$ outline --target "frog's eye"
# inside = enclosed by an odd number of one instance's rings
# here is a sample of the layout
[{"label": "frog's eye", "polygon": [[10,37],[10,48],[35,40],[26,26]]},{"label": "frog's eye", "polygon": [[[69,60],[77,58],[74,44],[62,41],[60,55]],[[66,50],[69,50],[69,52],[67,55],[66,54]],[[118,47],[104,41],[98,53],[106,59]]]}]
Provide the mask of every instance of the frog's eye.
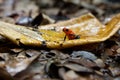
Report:
[{"label": "frog's eye", "polygon": [[64,30],[68,32],[69,30],[70,29],[66,29]]},{"label": "frog's eye", "polygon": [[70,30],[65,28],[62,30],[68,32]]}]

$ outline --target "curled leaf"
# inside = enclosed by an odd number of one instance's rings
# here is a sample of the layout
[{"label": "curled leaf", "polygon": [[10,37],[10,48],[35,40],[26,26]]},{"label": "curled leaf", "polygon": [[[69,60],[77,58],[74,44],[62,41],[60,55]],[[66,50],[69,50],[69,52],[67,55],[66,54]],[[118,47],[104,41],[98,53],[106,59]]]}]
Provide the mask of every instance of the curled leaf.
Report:
[{"label": "curled leaf", "polygon": [[[16,44],[19,45],[33,46],[40,47],[44,46],[48,48],[53,48],[57,49],[68,48],[76,46],[78,46],[86,44],[94,43],[104,41],[111,37],[112,36],[119,30],[120,26],[120,14],[116,15],[106,26],[101,24],[93,15],[89,13],[90,14],[86,14],[77,18],[76,18],[66,21],[59,22],[55,24],[46,25],[44,26],[40,26],[38,30],[33,31],[25,27],[11,24],[3,22],[0,22],[0,34],[12,41]],[[80,39],[69,40],[68,38],[65,40],[64,41],[65,33],[61,30],[65,27],[67,27],[67,28],[72,30],[76,35],[80,36]]]}]

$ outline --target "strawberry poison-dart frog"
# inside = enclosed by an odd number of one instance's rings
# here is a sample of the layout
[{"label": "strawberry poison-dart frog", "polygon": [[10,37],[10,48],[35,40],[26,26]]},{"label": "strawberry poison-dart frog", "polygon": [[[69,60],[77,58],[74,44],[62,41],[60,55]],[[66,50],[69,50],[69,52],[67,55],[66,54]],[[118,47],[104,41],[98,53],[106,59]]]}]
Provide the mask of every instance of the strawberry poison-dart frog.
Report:
[{"label": "strawberry poison-dart frog", "polygon": [[67,28],[63,28],[63,32],[67,35],[64,37],[64,42],[66,38],[66,36],[67,36],[69,40],[78,39],[80,38],[80,36],[75,34],[72,30]]}]

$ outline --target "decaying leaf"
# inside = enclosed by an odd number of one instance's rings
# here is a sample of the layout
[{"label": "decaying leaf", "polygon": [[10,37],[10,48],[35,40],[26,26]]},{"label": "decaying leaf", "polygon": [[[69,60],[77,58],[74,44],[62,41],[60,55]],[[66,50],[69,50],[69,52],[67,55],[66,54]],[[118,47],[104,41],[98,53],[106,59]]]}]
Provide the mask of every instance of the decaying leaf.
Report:
[{"label": "decaying leaf", "polygon": [[90,59],[80,58],[82,59],[79,58],[77,59],[69,59],[70,62],[76,63],[87,67],[92,68],[98,67],[96,63],[92,61],[88,60]]},{"label": "decaying leaf", "polygon": [[0,67],[0,80],[14,80],[12,76],[3,68]]},{"label": "decaying leaf", "polygon": [[[40,53],[37,54],[30,58],[26,58],[26,57],[22,55],[23,53],[22,51],[20,55],[17,56],[19,57],[14,57],[13,59],[13,56],[11,60],[10,58],[7,62],[6,60],[6,68],[9,73],[11,73],[12,77],[13,76],[18,73],[21,72],[21,71],[26,69],[35,59],[39,57]],[[9,63],[9,61],[10,61],[10,62]]]},{"label": "decaying leaf", "polygon": [[86,67],[76,64],[72,63],[67,63],[69,64],[64,64],[64,66],[72,70],[80,72],[85,72],[88,73],[86,72],[90,73],[88,72],[92,73],[94,71]]},{"label": "decaying leaf", "polygon": [[[39,47],[44,46],[48,48],[57,48],[55,49],[67,48],[71,47],[78,46],[86,44],[99,42],[107,40],[109,38],[115,34],[118,29],[119,31],[120,25],[120,14],[116,15],[106,26],[102,25],[93,15],[89,13],[89,14],[84,15],[80,17],[66,21],[61,22],[54,24],[47,25],[43,26],[40,26],[38,30],[33,31],[22,26],[15,25],[3,22],[0,22],[0,34],[12,41],[16,44],[19,45],[34,46]],[[76,33],[75,34],[80,36],[80,39],[69,40],[68,38],[64,41],[65,34],[64,33],[62,30],[64,27],[68,27],[67,28],[72,30]]]},{"label": "decaying leaf", "polygon": [[[32,63],[32,64],[28,66],[29,67],[24,70],[16,74],[14,77],[16,80],[30,80],[28,79],[35,80],[45,80],[44,77],[45,73],[44,75],[44,65],[39,62],[36,62]],[[38,75],[40,77],[36,77],[39,79],[34,78]]]},{"label": "decaying leaf", "polygon": [[79,57],[77,56],[81,57],[79,56],[86,58],[90,60],[96,60],[97,58],[93,53],[85,51],[73,51],[71,55],[73,56],[71,57]]},{"label": "decaying leaf", "polygon": [[[42,37],[41,38],[39,34],[37,34],[37,32],[32,31],[24,27],[10,24],[9,23],[1,22],[0,23],[1,27],[0,25],[1,30],[0,28],[1,33],[0,34],[9,39],[15,43],[19,45],[19,43],[26,44],[24,45],[28,45],[32,44],[33,45],[32,43],[37,44],[41,44],[42,41],[44,41]],[[36,42],[38,43],[35,43]]]},{"label": "decaying leaf", "polygon": [[[76,46],[85,44],[98,42],[107,40],[109,38],[118,30],[119,30],[120,26],[119,27],[120,21],[119,23],[120,15],[120,14],[116,15],[108,24],[108,25],[105,26],[100,23],[92,14],[86,14],[88,15],[84,15],[78,18],[72,19],[68,21],[65,21],[54,24],[44,26],[40,26],[39,29],[54,29],[62,33],[62,32],[61,32],[64,27],[66,27],[72,29],[78,36],[79,34],[81,38],[79,39],[74,40],[60,41],[60,39],[58,43],[56,42],[56,43],[51,41],[46,43],[48,44],[47,47],[52,48],[64,48]],[[56,39],[55,40],[57,41],[58,38],[57,38],[59,36],[61,40],[61,38],[62,36],[61,37],[62,34],[61,35],[57,35]],[[50,38],[51,37],[46,37],[45,35],[45,39],[48,40],[52,40],[48,38]],[[53,35],[53,32],[51,32],[52,34],[50,35]],[[64,36],[66,35],[64,34],[62,35]],[[47,32],[48,31],[44,32],[47,33]],[[49,32],[48,32],[49,34],[51,33]],[[55,38],[51,38],[53,39]]]}]

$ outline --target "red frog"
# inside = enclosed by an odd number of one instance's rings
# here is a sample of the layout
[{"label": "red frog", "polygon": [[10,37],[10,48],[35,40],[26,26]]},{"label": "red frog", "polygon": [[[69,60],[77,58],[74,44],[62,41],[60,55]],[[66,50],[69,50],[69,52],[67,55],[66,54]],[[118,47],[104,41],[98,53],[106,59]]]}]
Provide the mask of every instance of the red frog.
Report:
[{"label": "red frog", "polygon": [[63,32],[67,35],[64,37],[64,42],[66,38],[66,36],[67,36],[69,40],[78,39],[80,38],[80,36],[75,34],[72,30],[67,28],[63,28]]}]

